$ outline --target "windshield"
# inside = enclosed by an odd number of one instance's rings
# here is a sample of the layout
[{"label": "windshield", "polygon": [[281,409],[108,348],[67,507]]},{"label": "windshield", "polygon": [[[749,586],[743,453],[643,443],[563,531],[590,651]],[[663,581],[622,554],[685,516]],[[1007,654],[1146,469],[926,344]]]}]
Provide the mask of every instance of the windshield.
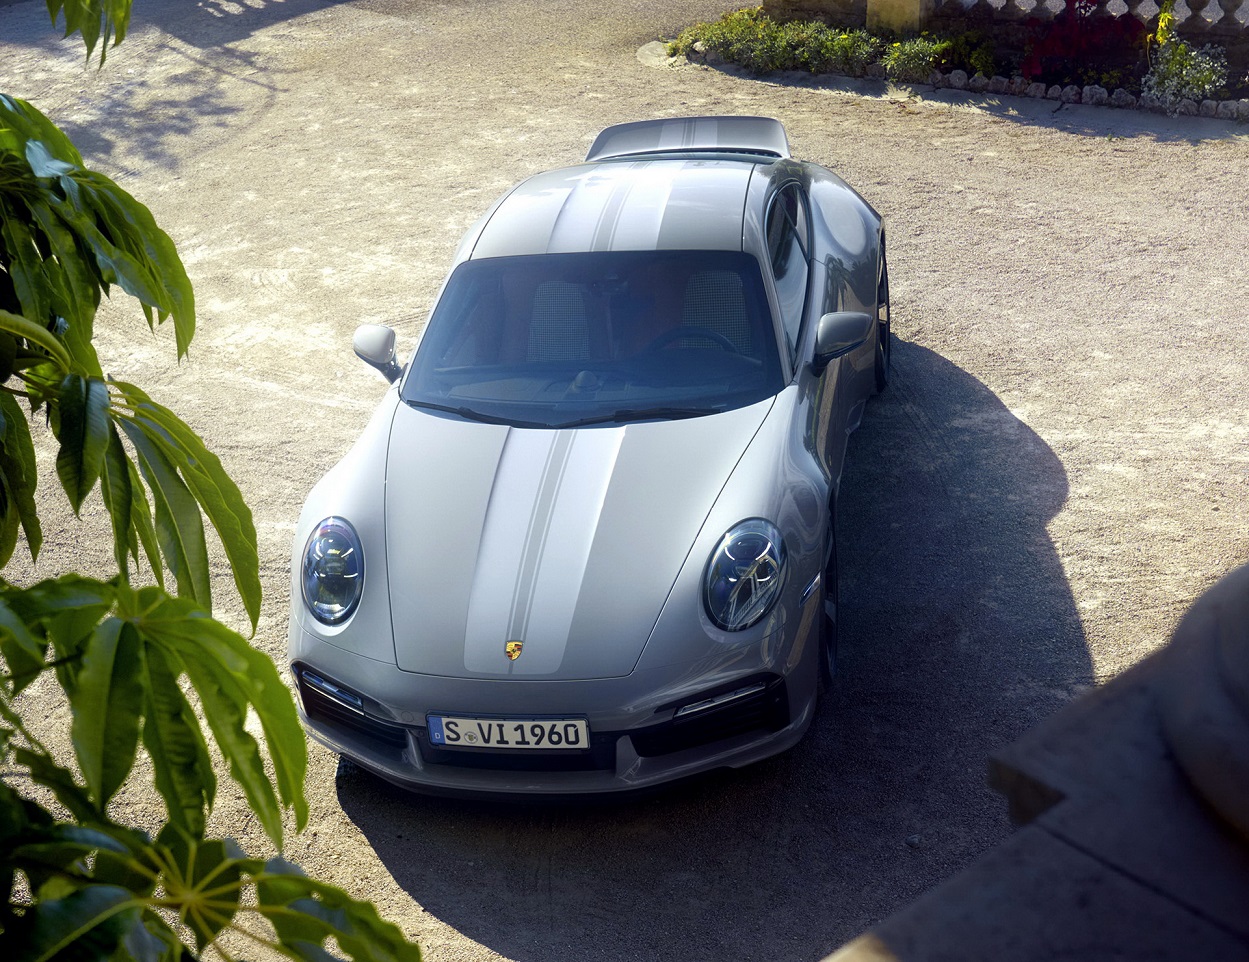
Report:
[{"label": "windshield", "polygon": [[494,423],[547,428],[701,416],[750,405],[778,393],[783,386],[776,338],[757,261],[746,253],[718,251],[657,251],[550,254],[469,260],[455,269],[428,325],[401,391],[408,404]]}]

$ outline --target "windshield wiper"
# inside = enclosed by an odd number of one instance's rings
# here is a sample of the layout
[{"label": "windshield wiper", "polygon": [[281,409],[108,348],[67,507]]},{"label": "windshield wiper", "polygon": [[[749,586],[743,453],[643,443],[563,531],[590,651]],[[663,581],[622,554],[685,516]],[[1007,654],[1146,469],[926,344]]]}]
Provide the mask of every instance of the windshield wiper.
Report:
[{"label": "windshield wiper", "polygon": [[649,420],[672,420],[699,417],[722,413],[725,408],[718,406],[701,408],[669,407],[657,407],[641,409],[622,409],[606,414],[587,417],[567,422],[551,425],[551,427],[558,429],[572,428],[602,423],[622,423]]},{"label": "windshield wiper", "polygon": [[546,428],[550,426],[543,422],[528,421],[486,414],[465,406],[450,406],[422,400],[406,399],[405,403],[415,407],[424,408],[457,415],[465,419],[483,423],[502,425],[521,428]]}]

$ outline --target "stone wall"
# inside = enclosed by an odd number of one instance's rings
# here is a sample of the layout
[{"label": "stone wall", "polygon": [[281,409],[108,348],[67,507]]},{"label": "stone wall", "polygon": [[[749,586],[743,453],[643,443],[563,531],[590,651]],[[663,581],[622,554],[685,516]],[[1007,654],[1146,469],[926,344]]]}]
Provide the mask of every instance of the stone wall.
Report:
[{"label": "stone wall", "polygon": [[777,20],[804,19],[818,19],[835,26],[862,27],[866,22],[867,0],[763,0],[762,6],[765,13],[770,17]]}]

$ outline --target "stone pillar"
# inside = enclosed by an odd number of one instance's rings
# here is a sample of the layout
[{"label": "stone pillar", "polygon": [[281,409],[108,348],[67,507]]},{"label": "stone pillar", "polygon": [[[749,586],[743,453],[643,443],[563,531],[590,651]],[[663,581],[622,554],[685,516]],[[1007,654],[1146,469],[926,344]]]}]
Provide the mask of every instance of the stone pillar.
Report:
[{"label": "stone pillar", "polygon": [[866,24],[868,31],[892,31],[900,33],[917,33],[925,28],[935,6],[934,0],[867,0],[867,11]]}]

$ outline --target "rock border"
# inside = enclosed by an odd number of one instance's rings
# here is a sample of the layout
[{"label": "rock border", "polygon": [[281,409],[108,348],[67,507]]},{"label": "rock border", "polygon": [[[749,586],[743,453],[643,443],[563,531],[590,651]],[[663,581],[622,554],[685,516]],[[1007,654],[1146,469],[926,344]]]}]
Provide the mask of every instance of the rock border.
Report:
[{"label": "rock border", "polygon": [[[1218,101],[1207,99],[1200,102],[1183,98],[1169,110],[1166,100],[1145,93],[1138,97],[1121,88],[1115,89],[1112,93],[1098,85],[1077,86],[1073,84],[1065,86],[1031,83],[1022,76],[1007,78],[998,74],[989,78],[980,73],[970,76],[963,70],[953,70],[946,74],[934,69],[927,81],[933,88],[945,88],[980,93],[1002,94],[1054,101],[1066,104],[1079,104],[1141,110],[1156,113],[1169,113],[1179,116],[1197,116],[1249,124],[1249,99]],[[886,79],[883,68],[878,64],[868,68],[868,76],[876,75],[876,79]]]},{"label": "rock border", "polygon": [[[1187,98],[1171,105],[1162,98],[1146,94],[1139,97],[1120,87],[1112,92],[1101,86],[1053,85],[1031,82],[1019,75],[1009,78],[999,75],[986,77],[982,74],[968,75],[965,71],[955,70],[945,73],[933,69],[926,84],[934,88],[1047,100],[1063,104],[1080,104],[1165,114],[1225,120],[1242,124],[1249,123],[1249,99],[1217,101],[1209,99],[1198,102]],[[638,50],[638,59],[649,64],[685,62],[705,66],[733,66],[697,42],[685,57],[667,55],[667,45],[662,41],[652,41]],[[869,66],[864,76],[868,79],[889,81],[883,65],[878,63]],[[813,79],[822,76],[856,78],[838,74],[810,74]],[[783,75],[790,72],[779,72],[772,76]]]}]

